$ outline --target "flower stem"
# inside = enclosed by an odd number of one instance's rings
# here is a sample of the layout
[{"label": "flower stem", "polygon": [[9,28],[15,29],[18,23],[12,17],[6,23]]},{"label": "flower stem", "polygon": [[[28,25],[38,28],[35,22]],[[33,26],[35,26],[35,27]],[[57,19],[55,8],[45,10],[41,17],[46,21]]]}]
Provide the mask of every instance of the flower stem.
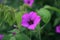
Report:
[{"label": "flower stem", "polygon": [[42,30],[47,24],[47,23],[41,27],[40,30]]},{"label": "flower stem", "polygon": [[41,33],[39,29],[39,40],[41,40]]},{"label": "flower stem", "polygon": [[[38,33],[39,31],[38,35],[39,33],[39,40],[41,40],[41,30],[40,29],[42,28],[39,28]],[[40,25],[37,26],[40,27]]]},{"label": "flower stem", "polygon": [[30,31],[30,40],[31,40],[31,29]]}]

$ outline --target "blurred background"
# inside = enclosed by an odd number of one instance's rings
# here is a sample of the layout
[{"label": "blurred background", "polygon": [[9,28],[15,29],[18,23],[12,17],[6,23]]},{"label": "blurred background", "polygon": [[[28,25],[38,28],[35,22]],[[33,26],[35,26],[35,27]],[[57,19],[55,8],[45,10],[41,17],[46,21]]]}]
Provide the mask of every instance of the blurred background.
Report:
[{"label": "blurred background", "polygon": [[[10,17],[11,15],[8,16],[8,18],[6,20],[8,21],[6,23],[3,19],[6,16],[3,16],[3,15],[5,15],[5,14],[1,14],[2,13],[4,12],[7,13],[7,10],[10,10],[15,12],[12,12],[12,16],[14,16],[14,14],[13,13],[19,12],[19,10],[21,9],[20,7],[24,4],[23,0],[0,0],[0,23],[1,25],[0,25],[0,32],[1,34],[5,34],[5,35],[8,34],[9,36],[10,32],[6,32],[16,28],[11,26],[14,26],[16,24],[16,22],[10,21],[10,19],[9,20],[7,20],[9,17],[13,20],[12,18]],[[46,25],[46,27],[44,27],[44,29],[41,31],[41,40],[60,40],[60,33],[56,33],[56,27],[57,25],[60,25],[60,14],[57,13],[56,11],[49,10],[51,12],[52,15],[51,15],[51,20],[48,22],[48,24]],[[29,12],[30,10],[36,11],[36,10],[39,10],[40,8],[43,8],[45,5],[48,5],[54,7],[60,10],[60,0],[34,0],[34,2],[33,5],[31,9],[29,9]],[[34,33],[32,31],[31,40],[39,40],[38,37],[37,37],[38,36],[38,33]],[[22,33],[24,33],[29,36],[29,30],[27,31],[27,30],[24,31]],[[42,20],[40,24],[41,24],[41,26],[45,23]],[[21,39],[17,39],[17,40],[21,40]],[[8,40],[8,39],[5,39],[5,40]],[[15,11],[16,9],[17,11]],[[3,23],[1,24],[1,22]],[[24,30],[24,28],[22,28]],[[23,40],[25,40],[24,38]],[[1,6],[2,3],[2,6]],[[4,6],[4,9],[3,6]],[[11,10],[12,7],[12,10]],[[2,15],[2,18],[1,15]],[[15,39],[12,39],[15,40]],[[22,9],[22,10],[24,10]],[[4,10],[2,11],[2,10]],[[22,38],[21,36],[20,36]],[[6,6],[6,7],[5,7]],[[28,7],[27,7],[28,8]],[[20,8],[20,9],[19,8]],[[21,11],[20,11],[21,12]],[[9,13],[9,12],[8,12]],[[18,19],[18,18],[17,18]],[[3,21],[2,20],[3,20]],[[12,23],[13,22],[13,23]],[[8,23],[9,23],[9,24]],[[27,32],[27,33],[26,33]],[[22,34],[21,34],[22,35]],[[36,35],[37,35],[37,36]],[[8,37],[8,36],[7,36]],[[18,37],[19,38],[19,37]],[[26,40],[27,40],[27,39]]]}]

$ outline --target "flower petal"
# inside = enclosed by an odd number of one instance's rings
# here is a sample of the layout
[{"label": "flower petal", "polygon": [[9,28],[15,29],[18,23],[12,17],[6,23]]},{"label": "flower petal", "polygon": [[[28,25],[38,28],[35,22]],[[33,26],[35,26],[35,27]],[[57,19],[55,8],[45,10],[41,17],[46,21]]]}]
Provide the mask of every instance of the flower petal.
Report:
[{"label": "flower petal", "polygon": [[34,0],[29,0],[32,2],[29,4],[31,7],[34,2]]},{"label": "flower petal", "polygon": [[0,34],[0,40],[2,40],[4,36],[3,34]]},{"label": "flower petal", "polygon": [[31,24],[28,28],[28,29],[33,30],[35,30],[36,26],[34,23],[32,26]]},{"label": "flower petal", "polygon": [[60,26],[57,26],[56,28],[56,32],[59,33],[60,33]]},{"label": "flower petal", "polygon": [[24,3],[27,3],[28,0],[24,0]]},{"label": "flower petal", "polygon": [[26,20],[22,20],[21,26],[22,25],[24,27],[28,27],[29,25]]},{"label": "flower petal", "polygon": [[26,4],[30,6],[31,7],[34,2],[34,0],[24,0],[24,4]]},{"label": "flower petal", "polygon": [[22,20],[28,20],[29,19],[29,15],[30,14],[26,13],[22,16]]},{"label": "flower petal", "polygon": [[32,11],[32,12],[29,13],[29,15],[31,19],[31,20],[35,20],[36,16],[37,18],[37,13]]},{"label": "flower petal", "polygon": [[34,21],[34,24],[38,24],[40,22],[41,18],[40,16],[37,16]]}]

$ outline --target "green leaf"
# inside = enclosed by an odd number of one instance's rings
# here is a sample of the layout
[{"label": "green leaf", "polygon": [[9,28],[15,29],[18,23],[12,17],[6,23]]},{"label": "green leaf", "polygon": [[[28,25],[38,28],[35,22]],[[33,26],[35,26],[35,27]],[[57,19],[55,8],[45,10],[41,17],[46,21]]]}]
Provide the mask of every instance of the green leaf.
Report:
[{"label": "green leaf", "polygon": [[51,32],[49,32],[48,35],[53,36],[51,35],[55,35],[55,33]]},{"label": "green leaf", "polygon": [[47,9],[58,12],[60,15],[60,9],[58,9],[58,8],[47,5],[45,5],[44,8]]},{"label": "green leaf", "polygon": [[19,12],[15,14],[15,19],[18,24],[21,20],[21,13]]},{"label": "green leaf", "polygon": [[17,26],[20,30],[21,25],[22,15],[25,13],[23,12],[19,12],[15,13],[15,18],[17,25]]},{"label": "green leaf", "polygon": [[54,25],[54,27],[59,23],[60,19],[59,21],[60,18],[56,18],[54,21],[53,27]]},{"label": "green leaf", "polygon": [[7,14],[9,14],[7,18],[7,22],[8,22],[10,26],[14,24],[15,22],[14,18],[15,20],[15,9],[14,8],[10,8],[12,9],[8,10],[9,13]]},{"label": "green leaf", "polygon": [[8,34],[4,35],[4,36],[3,40],[9,40],[12,36],[12,34]]},{"label": "green leaf", "polygon": [[16,40],[16,38],[15,37],[11,37],[10,40]]},{"label": "green leaf", "polygon": [[44,23],[48,23],[49,22],[51,18],[51,14],[47,9],[43,8],[42,8],[38,11],[37,11],[39,15],[40,15],[42,20],[43,20]]},{"label": "green leaf", "polygon": [[19,13],[15,13],[15,18],[17,25],[18,28],[22,27],[21,26],[21,19],[22,13],[18,12]]},{"label": "green leaf", "polygon": [[15,36],[14,36],[11,34],[7,35],[5,35],[3,39],[4,40],[16,40]]},{"label": "green leaf", "polygon": [[21,33],[16,35],[16,40],[30,40],[28,36],[22,33],[21,35]]},{"label": "green leaf", "polygon": [[2,23],[3,24],[5,22],[9,24],[10,26],[14,24],[15,20],[14,21],[15,17],[14,19],[15,15],[14,17],[15,9],[14,8],[4,5],[0,5],[0,27]]},{"label": "green leaf", "polygon": [[20,31],[17,29],[14,29],[8,32],[14,33],[13,32],[19,33]]}]

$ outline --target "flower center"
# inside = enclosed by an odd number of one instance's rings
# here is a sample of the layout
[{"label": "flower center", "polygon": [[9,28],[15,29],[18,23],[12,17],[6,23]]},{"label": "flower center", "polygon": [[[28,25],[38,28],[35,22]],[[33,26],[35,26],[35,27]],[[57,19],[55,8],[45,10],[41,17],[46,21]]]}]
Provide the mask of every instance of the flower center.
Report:
[{"label": "flower center", "polygon": [[28,22],[29,25],[32,25],[34,23],[33,20],[30,19]]},{"label": "flower center", "polygon": [[28,4],[31,2],[28,0]]}]

